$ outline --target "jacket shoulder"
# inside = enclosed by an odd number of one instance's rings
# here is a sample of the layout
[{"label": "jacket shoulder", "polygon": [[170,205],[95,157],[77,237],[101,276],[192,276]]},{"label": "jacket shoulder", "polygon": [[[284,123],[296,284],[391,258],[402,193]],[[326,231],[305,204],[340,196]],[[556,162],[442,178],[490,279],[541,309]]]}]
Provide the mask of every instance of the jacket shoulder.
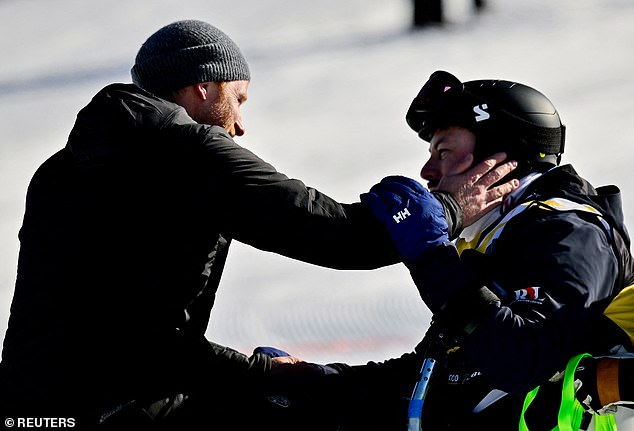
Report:
[{"label": "jacket shoulder", "polygon": [[66,147],[76,160],[83,161],[102,159],[138,151],[145,152],[155,150],[163,132],[175,124],[197,128],[205,127],[191,120],[183,108],[176,104],[155,96],[132,84],[111,84],[100,90],[84,108],[80,110],[69,136]]}]

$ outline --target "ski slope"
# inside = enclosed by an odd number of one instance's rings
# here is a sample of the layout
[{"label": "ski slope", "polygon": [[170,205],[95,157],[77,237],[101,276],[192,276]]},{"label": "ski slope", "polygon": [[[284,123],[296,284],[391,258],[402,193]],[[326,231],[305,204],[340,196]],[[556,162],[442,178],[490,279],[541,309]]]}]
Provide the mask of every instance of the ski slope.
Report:
[{"label": "ski slope", "polygon": [[[0,334],[4,335],[16,272],[19,231],[28,181],[39,164],[64,145],[78,110],[102,87],[112,82],[130,82],[129,71],[141,42],[161,26],[185,18],[202,19],[220,27],[239,44],[250,63],[253,78],[243,114],[248,132],[238,141],[291,177],[296,177],[339,200],[350,203],[385,175],[398,174],[417,177],[428,150],[405,125],[403,114],[426,78],[436,69],[449,70],[462,79],[498,78],[519,81],[540,89],[553,100],[569,130],[564,159],[596,185],[615,183],[624,191],[626,219],[634,226],[634,191],[629,168],[634,155],[634,77],[634,3],[630,0],[488,1],[490,7],[478,17],[470,13],[467,0],[445,0],[450,24],[412,32],[409,0],[232,0],[231,5],[215,0],[110,0],[0,0],[0,227]],[[257,345],[274,345],[313,362],[344,361],[355,363],[384,359],[411,350],[425,333],[430,316],[402,265],[371,271],[334,272],[235,244],[231,251],[208,331],[209,338],[248,353]]]}]

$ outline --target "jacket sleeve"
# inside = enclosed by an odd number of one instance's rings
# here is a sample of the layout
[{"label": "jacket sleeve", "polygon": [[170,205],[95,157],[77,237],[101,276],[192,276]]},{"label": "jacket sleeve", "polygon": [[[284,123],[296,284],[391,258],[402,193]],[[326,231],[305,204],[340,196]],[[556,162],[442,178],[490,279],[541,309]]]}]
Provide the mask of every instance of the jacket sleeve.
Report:
[{"label": "jacket sleeve", "polygon": [[[448,323],[458,323],[464,335],[462,350],[473,364],[489,378],[495,386],[505,391],[522,393],[532,389],[564,368],[566,363],[572,356],[592,349],[597,318],[611,297],[618,270],[617,262],[605,233],[598,226],[583,220],[573,213],[557,213],[526,223],[508,226],[498,240],[488,262],[490,277],[486,282],[502,298],[499,302],[473,300],[479,296],[473,294],[481,285],[475,275],[481,268],[472,268],[454,254],[448,253],[417,264],[411,271],[419,290],[433,296],[438,306],[450,314],[442,316]],[[435,263],[436,273],[430,266]],[[442,291],[450,292],[446,297]]]},{"label": "jacket sleeve", "polygon": [[[154,346],[158,362],[149,364],[148,369],[153,370],[149,375],[161,373],[166,380],[174,379],[174,385],[188,385],[189,389],[196,388],[206,390],[213,386],[220,387],[225,384],[242,385],[255,382],[264,377],[271,369],[272,363],[271,358],[264,354],[258,353],[248,356],[231,348],[208,341],[205,337],[180,331],[172,337],[158,339]],[[157,365],[165,369],[154,369]]]},{"label": "jacket sleeve", "polygon": [[400,259],[383,227],[378,223],[369,210],[360,203],[342,204],[298,180],[287,177],[246,149],[236,144],[222,128],[202,126],[174,126],[178,133],[192,133],[197,135],[195,156],[198,168],[203,171],[209,196],[215,203],[214,211],[225,233],[242,242],[263,250],[273,252],[310,263],[338,269],[371,269],[397,263]]}]

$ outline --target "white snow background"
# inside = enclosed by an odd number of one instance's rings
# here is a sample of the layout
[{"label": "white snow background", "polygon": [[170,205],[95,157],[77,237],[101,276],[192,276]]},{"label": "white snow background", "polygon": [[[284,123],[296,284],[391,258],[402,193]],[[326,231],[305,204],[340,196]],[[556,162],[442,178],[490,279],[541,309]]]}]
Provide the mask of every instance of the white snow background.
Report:
[{"label": "white snow background", "polygon": [[[289,175],[343,202],[351,202],[387,174],[399,174],[417,178],[428,149],[404,123],[404,114],[419,88],[435,69],[449,70],[462,79],[500,78],[522,82],[543,91],[555,103],[568,129],[565,162],[573,163],[580,173],[596,185],[615,183],[623,189],[625,213],[631,227],[634,222],[634,191],[631,187],[631,164],[634,153],[634,0],[488,0],[489,8],[477,17],[471,13],[468,0],[445,0],[449,24],[412,32],[410,0],[236,0],[228,1],[61,0],[0,0],[0,334],[4,335],[13,291],[19,246],[17,238],[28,183],[37,166],[64,145],[77,113],[99,89],[112,82],[130,82],[129,71],[139,46],[159,27],[179,19],[196,18],[215,24],[237,41],[250,64],[253,80],[243,114],[248,133],[236,141]],[[312,362],[343,361],[354,363],[384,359],[411,350],[423,336],[431,317],[402,265],[371,271],[334,272],[233,243],[208,331],[210,339],[248,353],[257,345],[274,345]],[[109,268],[95,268],[95,277]]]}]

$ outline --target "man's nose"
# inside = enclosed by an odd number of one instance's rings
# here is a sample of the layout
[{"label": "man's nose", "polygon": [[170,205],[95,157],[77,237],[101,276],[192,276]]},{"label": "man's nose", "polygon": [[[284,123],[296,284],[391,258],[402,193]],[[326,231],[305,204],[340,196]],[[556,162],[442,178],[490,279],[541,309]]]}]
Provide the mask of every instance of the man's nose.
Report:
[{"label": "man's nose", "polygon": [[236,136],[240,136],[244,135],[245,131],[245,127],[241,119],[238,119],[234,124],[235,134]]},{"label": "man's nose", "polygon": [[428,162],[424,164],[421,170],[420,175],[422,179],[426,181],[430,181],[435,179],[437,178],[439,173],[437,168],[436,170],[435,166],[430,159]]}]

